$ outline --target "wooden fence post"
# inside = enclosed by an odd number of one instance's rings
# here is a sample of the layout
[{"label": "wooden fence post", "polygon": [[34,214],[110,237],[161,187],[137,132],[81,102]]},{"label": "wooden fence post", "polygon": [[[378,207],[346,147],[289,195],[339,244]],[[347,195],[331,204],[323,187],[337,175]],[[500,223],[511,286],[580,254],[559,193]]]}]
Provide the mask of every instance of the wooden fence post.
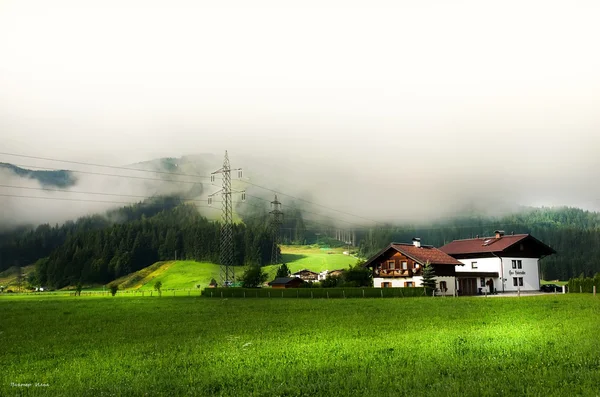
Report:
[{"label": "wooden fence post", "polygon": [[311,289],[311,300],[313,297],[313,292]]},{"label": "wooden fence post", "polygon": [[595,298],[596,294],[596,287],[594,284],[593,289],[593,295]]},{"label": "wooden fence post", "polygon": [[327,296],[327,299],[329,299],[329,295],[327,290],[326,292]]},{"label": "wooden fence post", "polygon": [[380,290],[381,298],[383,298],[383,289]]},{"label": "wooden fence post", "polygon": [[221,298],[223,298],[223,291],[221,291]]},{"label": "wooden fence post", "polygon": [[582,287],[580,284],[580,293],[582,293]]},{"label": "wooden fence post", "polygon": [[365,295],[365,292],[363,288],[362,292],[362,296],[364,299]]},{"label": "wooden fence post", "polygon": [[268,291],[268,296],[270,299],[271,296],[270,291]]}]

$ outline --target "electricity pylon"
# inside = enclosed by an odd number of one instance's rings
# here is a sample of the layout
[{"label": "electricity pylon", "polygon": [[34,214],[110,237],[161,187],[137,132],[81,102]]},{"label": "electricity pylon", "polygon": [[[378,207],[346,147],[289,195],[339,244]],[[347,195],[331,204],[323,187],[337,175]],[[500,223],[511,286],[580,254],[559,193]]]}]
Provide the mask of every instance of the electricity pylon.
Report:
[{"label": "electricity pylon", "polygon": [[222,168],[216,171],[211,174],[211,182],[215,182],[215,174],[222,174],[222,189],[210,195],[208,201],[209,205],[212,204],[212,197],[221,193],[222,201],[222,219],[220,241],[220,273],[221,285],[225,287],[229,287],[235,282],[234,259],[233,228],[233,216],[232,193],[242,193],[242,201],[245,201],[245,191],[232,191],[231,186],[231,171],[238,171],[238,177],[242,177],[242,168],[231,169],[227,151],[226,151]]},{"label": "electricity pylon", "polygon": [[271,206],[272,210],[270,211],[271,217],[271,228],[273,244],[272,249],[271,260],[271,264],[279,264],[280,260],[279,249],[279,241],[281,224],[283,223],[283,213],[281,210],[281,202],[278,201],[277,195],[275,195],[275,199],[271,202]]}]

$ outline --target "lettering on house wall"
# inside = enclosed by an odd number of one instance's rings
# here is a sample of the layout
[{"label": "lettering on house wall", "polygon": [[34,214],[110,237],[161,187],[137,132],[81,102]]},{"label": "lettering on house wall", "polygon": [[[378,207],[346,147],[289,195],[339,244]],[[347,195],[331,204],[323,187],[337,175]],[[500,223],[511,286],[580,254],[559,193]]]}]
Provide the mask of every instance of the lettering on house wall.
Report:
[{"label": "lettering on house wall", "polygon": [[526,275],[526,272],[522,270],[509,270],[509,275]]}]

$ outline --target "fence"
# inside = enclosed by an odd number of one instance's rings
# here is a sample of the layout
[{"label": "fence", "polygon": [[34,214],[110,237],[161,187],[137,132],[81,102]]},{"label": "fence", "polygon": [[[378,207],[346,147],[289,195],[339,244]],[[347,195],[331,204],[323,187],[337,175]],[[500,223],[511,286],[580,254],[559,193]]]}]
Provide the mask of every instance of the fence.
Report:
[{"label": "fence", "polygon": [[425,296],[425,291],[423,287],[401,288],[359,288],[288,288],[284,289],[270,288],[207,288],[202,291],[202,296],[210,298],[278,298],[341,298],[383,298],[406,297],[414,297]]},{"label": "fence", "polygon": [[596,274],[596,276],[592,278],[593,277],[581,278],[582,277],[570,279],[568,283],[568,289],[570,293],[594,293],[594,286],[597,291],[600,291],[600,274]]}]

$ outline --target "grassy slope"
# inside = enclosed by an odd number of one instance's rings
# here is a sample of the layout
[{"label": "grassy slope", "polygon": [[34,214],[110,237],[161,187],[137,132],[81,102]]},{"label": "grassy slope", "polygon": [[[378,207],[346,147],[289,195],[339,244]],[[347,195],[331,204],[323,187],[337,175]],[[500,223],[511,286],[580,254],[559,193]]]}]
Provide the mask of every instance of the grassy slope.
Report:
[{"label": "grassy slope", "polygon": [[[0,285],[10,287],[9,289],[15,289],[16,287],[17,278],[16,273],[17,269],[16,267],[12,267],[0,273]],[[30,272],[35,271],[35,265],[31,265],[22,267],[23,277],[24,278],[23,283],[23,287],[26,285],[25,280]]]},{"label": "grassy slope", "polygon": [[[199,285],[203,288],[207,286],[212,278],[219,280],[219,269],[218,265],[206,262],[183,261],[160,262],[139,271],[123,277],[115,281],[121,289],[134,289],[147,290],[152,289],[156,281],[161,281],[164,289],[185,289],[194,288]],[[343,249],[322,250],[317,247],[304,246],[300,247],[294,246],[282,246],[282,258],[292,272],[306,268],[318,272],[325,270],[334,270],[348,267],[356,262],[356,258],[341,254]],[[266,266],[265,270],[269,275],[270,280],[274,278],[278,266]],[[239,274],[244,270],[239,269]]]},{"label": "grassy slope", "polygon": [[[205,299],[196,297],[64,298],[0,297],[0,332],[1,348],[0,395],[125,395],[321,396],[433,395],[439,396],[534,395],[597,395],[600,382],[600,299],[588,295],[573,294],[519,298],[439,298],[314,300],[274,299]],[[50,386],[25,389],[10,387],[11,383],[44,383]]]}]

